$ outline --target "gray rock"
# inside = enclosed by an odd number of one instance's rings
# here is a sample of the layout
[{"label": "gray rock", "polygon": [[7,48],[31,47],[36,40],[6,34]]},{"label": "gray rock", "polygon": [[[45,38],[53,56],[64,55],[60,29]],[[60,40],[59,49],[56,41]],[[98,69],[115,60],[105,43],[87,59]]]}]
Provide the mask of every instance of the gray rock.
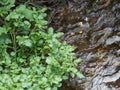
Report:
[{"label": "gray rock", "polygon": [[120,36],[113,36],[109,38],[106,40],[105,46],[111,45],[120,41]]},{"label": "gray rock", "polygon": [[103,76],[110,75],[114,74],[116,71],[116,66],[108,66],[108,67],[101,71],[100,74],[101,75]]},{"label": "gray rock", "polygon": [[111,87],[111,88],[107,86],[104,84],[99,84],[101,85],[92,86],[94,87],[89,90],[117,90],[115,88]]},{"label": "gray rock", "polygon": [[104,83],[113,82],[117,81],[120,77],[120,70],[119,72],[115,74],[110,76],[104,77],[103,81]]}]

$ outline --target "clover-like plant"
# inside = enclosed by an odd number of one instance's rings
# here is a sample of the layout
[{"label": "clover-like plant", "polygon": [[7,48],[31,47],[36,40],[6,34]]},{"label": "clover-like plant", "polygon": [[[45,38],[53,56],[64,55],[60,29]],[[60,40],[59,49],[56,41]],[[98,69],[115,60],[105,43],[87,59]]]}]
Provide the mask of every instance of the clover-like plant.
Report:
[{"label": "clover-like plant", "polygon": [[[57,90],[57,88],[61,86],[61,81],[68,78],[69,74],[73,77],[76,75],[80,76],[78,77],[83,77],[81,73],[79,73],[77,69],[75,67],[80,61],[80,59],[74,60],[73,61],[73,57],[74,53],[73,54],[74,47],[69,45],[65,42],[61,42],[56,38],[58,38],[64,33],[54,33],[53,28],[47,26],[47,22],[45,19],[46,15],[45,10],[46,12],[46,8],[40,8],[30,7],[25,5],[21,5],[14,7],[13,2],[10,10],[10,7],[6,9],[7,8],[3,9],[6,10],[4,14],[4,12],[0,15],[2,18],[4,22],[3,23],[0,27],[0,90]],[[3,4],[7,2],[4,2],[4,3],[0,1],[0,4]],[[15,1],[13,0],[7,0],[10,2]],[[2,11],[2,7],[0,7],[1,12]],[[8,7],[9,5],[11,3],[8,3]]]}]

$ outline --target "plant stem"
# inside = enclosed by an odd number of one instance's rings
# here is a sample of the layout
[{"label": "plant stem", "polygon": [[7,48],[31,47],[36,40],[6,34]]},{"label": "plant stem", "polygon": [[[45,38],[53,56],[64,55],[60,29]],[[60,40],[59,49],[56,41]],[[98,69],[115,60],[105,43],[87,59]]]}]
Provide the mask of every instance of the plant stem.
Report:
[{"label": "plant stem", "polygon": [[13,44],[13,49],[15,53],[15,59],[17,62],[17,55],[16,57],[17,49],[16,40],[16,36],[14,31],[15,29],[11,32],[10,32]]}]

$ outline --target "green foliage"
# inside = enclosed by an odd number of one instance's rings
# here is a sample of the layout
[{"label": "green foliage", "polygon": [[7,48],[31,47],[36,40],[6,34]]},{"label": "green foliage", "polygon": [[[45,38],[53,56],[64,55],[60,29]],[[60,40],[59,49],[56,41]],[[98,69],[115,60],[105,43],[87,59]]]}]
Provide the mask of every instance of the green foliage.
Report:
[{"label": "green foliage", "polygon": [[[14,10],[10,10],[10,8],[15,5],[13,5],[14,0],[8,0],[9,3],[13,3],[10,6],[4,2],[0,1],[1,4],[6,5],[6,6],[1,7],[0,10],[1,12],[4,9],[4,12],[0,15],[2,16],[4,20],[4,24],[0,27],[0,90],[57,90],[57,88],[61,86],[61,81],[68,78],[69,74],[73,77],[77,74],[79,77],[83,77],[83,75],[79,73],[75,67],[80,61],[80,59],[74,60],[73,59],[74,52],[73,54],[72,52],[74,49],[74,47],[69,45],[65,42],[61,43],[56,39],[63,35],[62,33],[54,33],[53,28],[48,28],[47,26],[47,22],[45,19],[46,15],[45,10],[46,12],[46,8],[42,8],[38,9],[33,7],[28,7],[24,5],[20,5],[15,8],[15,6]],[[9,8],[4,8],[7,7],[9,6]],[[9,13],[7,12],[12,11]]]},{"label": "green foliage", "polygon": [[7,12],[11,9],[10,8],[14,6],[15,0],[0,0],[0,16],[2,16],[7,13],[9,13]]},{"label": "green foliage", "polygon": [[97,3],[99,0],[96,0]]},{"label": "green foliage", "polygon": [[60,2],[65,3],[67,1],[65,0],[60,0]]}]

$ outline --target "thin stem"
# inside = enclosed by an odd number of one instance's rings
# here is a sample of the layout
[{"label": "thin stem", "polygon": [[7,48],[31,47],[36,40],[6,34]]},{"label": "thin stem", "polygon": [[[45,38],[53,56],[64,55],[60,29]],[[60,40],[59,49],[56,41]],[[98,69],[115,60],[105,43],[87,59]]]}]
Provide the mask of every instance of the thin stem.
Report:
[{"label": "thin stem", "polygon": [[14,31],[15,30],[14,28],[12,32],[10,32],[10,34],[12,39],[13,45],[13,49],[15,53],[15,59],[17,62],[17,57],[16,56],[17,50],[16,39],[16,35]]}]

